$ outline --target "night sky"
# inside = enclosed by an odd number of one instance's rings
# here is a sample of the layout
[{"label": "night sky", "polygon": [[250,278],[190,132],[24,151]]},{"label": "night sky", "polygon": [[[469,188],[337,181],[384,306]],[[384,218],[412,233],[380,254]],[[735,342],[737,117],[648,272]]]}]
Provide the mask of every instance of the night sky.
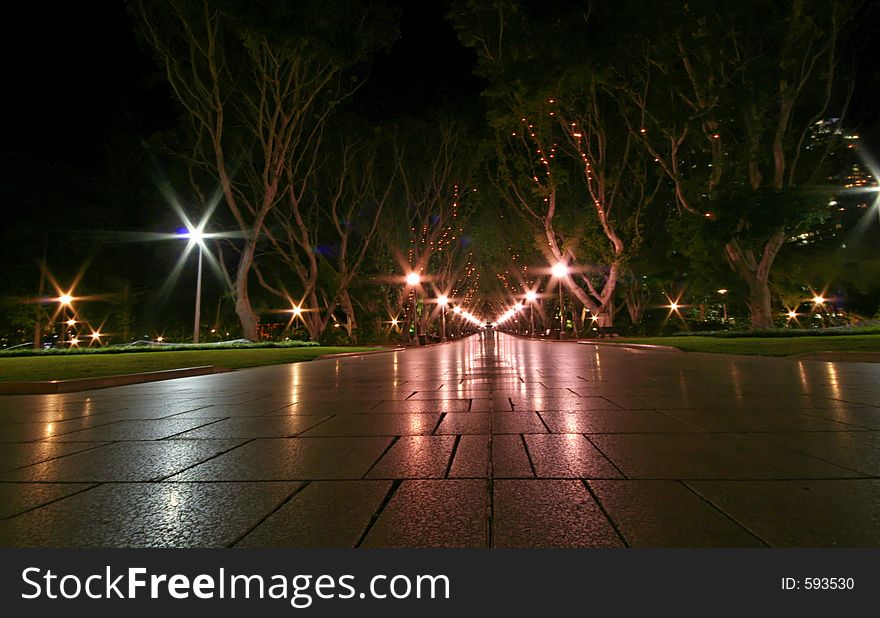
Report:
[{"label": "night sky", "polygon": [[[169,91],[155,62],[137,40],[123,1],[74,3],[24,3],[6,14],[3,39],[4,57],[8,59],[5,82],[17,85],[5,99],[7,122],[3,150],[68,163],[88,173],[103,165],[106,144],[123,128],[148,134],[174,127],[176,111]],[[367,83],[358,94],[358,109],[377,121],[400,115],[420,115],[437,106],[476,101],[483,83],[472,75],[473,53],[459,45],[455,32],[444,20],[445,3],[412,1],[402,3],[401,36],[391,47],[375,56]]]}]

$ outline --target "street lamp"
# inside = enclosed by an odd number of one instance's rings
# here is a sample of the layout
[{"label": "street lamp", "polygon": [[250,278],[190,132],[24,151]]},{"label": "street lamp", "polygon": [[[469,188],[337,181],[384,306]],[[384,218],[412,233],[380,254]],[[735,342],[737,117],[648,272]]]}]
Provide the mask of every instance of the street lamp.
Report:
[{"label": "street lamp", "polygon": [[533,290],[529,290],[526,294],[526,299],[529,304],[530,316],[530,330],[529,332],[530,336],[534,336],[534,317],[533,313],[534,309],[533,306],[537,298],[537,293]]},{"label": "street lamp", "polygon": [[[514,305],[514,310],[516,314],[522,311],[524,305],[520,302],[516,302]],[[516,321],[516,325],[517,335],[521,334],[521,330],[519,317],[518,314],[515,319]]]},{"label": "street lamp", "polygon": [[560,261],[553,266],[551,271],[553,277],[559,279],[559,300],[560,322],[560,334],[559,339],[564,339],[565,326],[563,306],[563,280],[569,275],[569,266],[564,262]]},{"label": "street lamp", "polygon": [[439,306],[441,310],[441,341],[446,342],[446,331],[445,318],[446,308],[449,300],[447,295],[440,295],[437,300]]},{"label": "street lamp", "polygon": [[421,345],[420,336],[420,327],[417,314],[417,287],[421,281],[421,276],[416,272],[412,271],[406,275],[406,284],[412,288],[413,301],[412,302],[412,316],[416,341],[417,345]]},{"label": "street lamp", "polygon": [[199,334],[201,295],[201,290],[203,263],[203,253],[205,236],[202,225],[195,227],[190,227],[188,224],[186,233],[179,234],[179,237],[188,239],[190,245],[196,244],[199,250],[198,257],[197,283],[195,301],[195,309],[193,343],[199,343]]},{"label": "street lamp", "polygon": [[456,327],[456,338],[461,338],[461,318],[462,310],[460,306],[453,307],[453,312],[456,317],[460,318],[455,321]]},{"label": "street lamp", "polygon": [[[67,309],[71,308],[73,300],[73,296],[68,293],[63,293],[56,300],[59,304],[59,313],[63,311],[65,316],[68,316]],[[68,328],[74,326],[76,322],[73,318],[68,317],[68,319],[63,321],[61,343],[63,347],[67,341],[67,336]]]}]

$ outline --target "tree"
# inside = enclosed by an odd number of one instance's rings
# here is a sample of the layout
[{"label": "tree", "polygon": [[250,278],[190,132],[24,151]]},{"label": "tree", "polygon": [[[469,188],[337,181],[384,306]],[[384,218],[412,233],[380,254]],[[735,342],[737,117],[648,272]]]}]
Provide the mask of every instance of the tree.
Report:
[{"label": "tree", "polygon": [[640,135],[659,168],[672,181],[677,206],[682,213],[705,219],[702,229],[748,289],[748,304],[753,328],[765,328],[774,325],[769,279],[776,256],[787,239],[825,214],[831,191],[822,187],[829,158],[837,144],[836,134],[820,135],[824,120],[843,117],[853,87],[848,70],[841,64],[847,29],[852,23],[852,4],[841,0],[822,1],[794,0],[769,4],[754,1],[724,5],[712,2],[687,3],[673,21],[658,14],[641,15],[645,44],[640,57],[632,56],[620,64],[634,109],[631,118],[633,134]]},{"label": "tree", "polygon": [[[249,286],[256,253],[271,218],[277,220],[283,210],[302,235],[310,224],[300,207],[308,201],[324,129],[330,115],[358,84],[347,80],[346,69],[365,58],[366,54],[388,35],[387,15],[360,4],[310,1],[280,5],[276,3],[196,0],[169,0],[161,3],[135,0],[131,3],[144,37],[156,52],[188,125],[189,163],[192,167],[195,186],[219,186],[225,208],[242,239],[232,245],[236,256],[233,268],[225,272],[245,338],[256,339],[258,318],[251,305]],[[316,276],[315,256],[307,252],[305,270],[296,274],[309,285]]]},{"label": "tree", "polygon": [[[453,293],[448,287],[457,279],[465,252],[462,243],[464,226],[473,209],[471,179],[479,158],[472,134],[463,121],[440,118],[423,123],[405,122],[398,127],[391,153],[397,170],[394,216],[396,220],[389,223],[383,238],[395,256],[402,276],[411,269],[443,293]],[[407,300],[405,295],[396,296],[397,304],[389,311],[393,315],[400,314]],[[418,318],[422,331],[427,326],[431,314],[422,307]]]},{"label": "tree", "polygon": [[[283,267],[274,271],[278,284],[271,284],[259,265],[255,270],[263,287],[280,298],[303,309],[302,320],[312,340],[319,340],[338,304],[345,314],[347,334],[352,341],[356,339],[357,319],[349,289],[367,258],[393,187],[394,169],[383,168],[378,162],[387,145],[383,138],[348,137],[349,132],[358,135],[359,131],[345,131],[321,157],[322,163],[315,175],[312,188],[304,198],[297,197],[275,211],[273,223],[265,228],[272,254]],[[292,299],[285,283],[291,273],[295,278],[297,300]]]},{"label": "tree", "polygon": [[464,42],[478,51],[481,72],[490,82],[486,95],[495,103],[490,119],[499,139],[497,189],[523,216],[525,221],[542,233],[547,260],[567,263],[571,272],[563,281],[571,293],[605,325],[612,325],[615,310],[615,291],[630,258],[641,242],[639,214],[655,197],[660,186],[643,148],[630,132],[613,72],[608,70],[608,57],[591,52],[592,30],[603,27],[604,21],[594,26],[585,5],[550,7],[521,2],[500,2],[489,7],[473,2],[453,15]]}]

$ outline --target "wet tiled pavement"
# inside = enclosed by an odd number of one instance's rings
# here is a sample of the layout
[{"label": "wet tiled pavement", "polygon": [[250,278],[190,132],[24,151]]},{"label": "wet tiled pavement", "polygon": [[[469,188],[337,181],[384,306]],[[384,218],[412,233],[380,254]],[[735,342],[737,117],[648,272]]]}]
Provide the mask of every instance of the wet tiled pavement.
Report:
[{"label": "wet tiled pavement", "polygon": [[72,394],[0,397],[0,546],[28,546],[529,547],[880,546],[880,365],[676,353],[530,341],[494,333],[443,346],[255,369]]}]

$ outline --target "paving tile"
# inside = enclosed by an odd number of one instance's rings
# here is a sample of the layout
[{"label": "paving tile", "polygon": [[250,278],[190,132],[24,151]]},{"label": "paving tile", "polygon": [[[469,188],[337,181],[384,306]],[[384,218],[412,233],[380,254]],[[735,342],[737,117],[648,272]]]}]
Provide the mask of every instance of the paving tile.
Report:
[{"label": "paving tile", "polygon": [[837,409],[814,409],[804,410],[804,413],[808,415],[831,420],[849,425],[851,425],[850,429],[863,428],[867,428],[875,430],[880,430],[880,408],[866,407],[848,407]]},{"label": "paving tile", "polygon": [[393,401],[389,400],[383,401],[378,405],[368,410],[372,413],[419,413],[426,414],[446,412],[467,412],[470,406],[470,399],[449,399],[447,400],[411,400],[403,401],[397,400]]},{"label": "paving tile", "polygon": [[326,420],[330,417],[323,416],[289,415],[273,417],[238,417],[225,419],[195,428],[175,436],[176,439],[210,439],[233,438],[243,439],[285,437],[293,437]]},{"label": "paving tile", "polygon": [[880,431],[839,432],[779,433],[761,434],[760,439],[825,460],[842,467],[858,471],[866,475],[876,477],[880,476]]},{"label": "paving tile", "polygon": [[382,401],[378,399],[353,399],[349,400],[335,401],[330,400],[302,401],[266,414],[267,416],[284,415],[327,415],[350,414],[360,414],[368,412]]},{"label": "paving tile", "polygon": [[435,432],[436,435],[457,434],[488,434],[490,430],[491,415],[487,412],[484,413],[472,412],[470,413],[452,413],[446,414]]},{"label": "paving tile", "polygon": [[524,436],[531,460],[538,478],[620,478],[621,474],[615,468],[590,441],[580,434],[529,434]]},{"label": "paving tile", "polygon": [[99,486],[21,515],[0,522],[0,538],[2,545],[32,547],[222,547],[234,543],[287,498],[298,486],[293,483],[111,483]]},{"label": "paving tile", "polygon": [[157,440],[174,436],[211,422],[209,419],[159,419],[155,420],[140,420],[122,421],[81,430],[52,437],[51,440],[60,442],[142,440]]},{"label": "paving tile", "polygon": [[106,444],[103,442],[85,443],[27,442],[29,443],[18,443],[4,444],[0,450],[0,472],[14,469],[53,459]]},{"label": "paving tile", "polygon": [[448,478],[487,478],[489,468],[489,435],[462,435],[455,450],[453,461],[448,474]]},{"label": "paving tile", "polygon": [[11,424],[0,427],[0,443],[16,443],[47,440],[53,437],[56,433],[56,428],[61,423],[68,424],[66,431],[76,431],[82,428],[82,423],[77,419],[72,419],[65,421],[42,423],[21,423]]},{"label": "paving tile", "polygon": [[808,432],[813,431],[841,431],[858,428],[830,420],[804,414],[796,410],[790,410],[783,412],[760,409],[738,411],[669,410],[663,413],[692,425],[713,432],[743,432],[788,431]]},{"label": "paving tile", "polygon": [[164,441],[117,442],[29,466],[1,474],[2,480],[33,482],[103,482],[126,481],[154,481],[169,476],[241,444],[240,440],[172,440]]},{"label": "paving tile", "polygon": [[455,440],[455,436],[403,436],[394,445],[368,473],[366,478],[391,479],[416,478],[441,478],[445,476]]},{"label": "paving tile", "polygon": [[479,412],[506,411],[512,411],[512,407],[509,400],[505,398],[494,397],[490,399],[471,399],[470,413]]},{"label": "paving tile", "polygon": [[459,480],[412,480],[403,482],[379,517],[363,543],[363,547],[485,547],[487,543],[487,492],[486,481],[480,480],[463,479]]},{"label": "paving tile", "polygon": [[574,480],[534,480],[498,480],[494,482],[493,537],[495,547],[618,547],[624,545],[582,482]]},{"label": "paving tile", "polygon": [[521,435],[498,435],[492,437],[491,449],[493,472],[494,478],[533,478],[534,474]]},{"label": "paving tile", "polygon": [[561,411],[580,410],[612,410],[622,408],[617,404],[602,397],[577,397],[572,395],[571,397],[553,397],[555,398],[537,396],[531,397],[511,397],[511,401],[515,411],[534,411],[557,410]]},{"label": "paving tile", "polygon": [[763,547],[762,542],[679,482],[670,481],[614,480],[590,480],[589,485],[627,543],[630,547]]},{"label": "paving tile", "polygon": [[94,486],[94,484],[66,483],[0,483],[0,520],[43,505]]},{"label": "paving tile", "polygon": [[303,436],[383,436],[424,435],[431,434],[437,425],[441,414],[418,414],[402,413],[396,414],[339,415],[304,432]]},{"label": "paving tile", "polygon": [[838,478],[862,476],[858,473],[788,449],[769,447],[764,441],[757,441],[742,434],[715,434],[692,433],[688,434],[609,434],[591,435],[591,441],[630,478],[661,479],[753,479]]},{"label": "paving tile", "polygon": [[722,511],[773,547],[875,547],[880,546],[880,484],[878,479],[834,481],[812,480],[766,481],[692,481],[687,484]]},{"label": "paving tile", "polygon": [[269,480],[311,480],[360,479],[391,443],[391,438],[379,437],[323,437],[312,438],[257,439],[189,470],[170,479],[176,481],[248,480],[252,481]]},{"label": "paving tile", "polygon": [[[276,404],[269,406],[247,406],[235,404],[231,405],[212,405],[175,415],[174,419],[212,419],[262,417],[271,414],[285,414],[285,410],[292,407],[291,402],[283,405]],[[292,413],[288,410],[287,414]]]},{"label": "paving tile", "polygon": [[333,547],[348,548],[355,547],[391,488],[391,481],[316,481],[309,484],[253,530],[235,546],[240,547],[267,547],[328,548]]},{"label": "paving tile", "polygon": [[499,434],[540,433],[547,433],[547,429],[537,414],[533,412],[497,412],[492,415],[492,434]]},{"label": "paving tile", "polygon": [[541,412],[540,415],[553,433],[640,433],[655,432],[660,433],[701,431],[700,428],[662,414],[646,410],[591,410],[570,412],[550,411]]}]

